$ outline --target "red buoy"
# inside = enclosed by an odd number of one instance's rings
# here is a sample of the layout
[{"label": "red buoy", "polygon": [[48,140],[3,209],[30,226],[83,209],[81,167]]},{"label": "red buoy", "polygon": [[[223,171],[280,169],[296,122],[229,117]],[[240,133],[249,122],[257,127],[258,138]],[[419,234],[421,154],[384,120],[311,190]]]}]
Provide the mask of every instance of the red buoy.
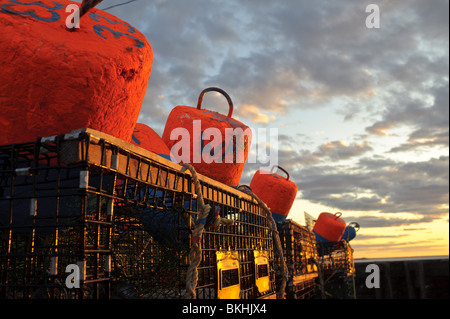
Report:
[{"label": "red buoy", "polygon": [[336,242],[340,241],[343,234],[346,228],[346,223],[341,217],[342,214],[340,212],[333,214],[326,212],[322,212],[315,223],[313,230],[316,235],[316,240],[320,242]]},{"label": "red buoy", "polygon": [[137,123],[134,129],[132,136],[131,143],[166,158],[170,160],[170,151],[166,144],[163,141],[159,135],[150,127],[145,124],[141,123]]},{"label": "red buoy", "polygon": [[93,8],[80,19],[80,28],[70,31],[67,27],[67,18],[75,12],[66,11],[69,5],[81,5],[67,0],[43,0],[39,1],[21,0],[0,0],[0,59],[1,63],[0,84],[0,144],[6,144],[33,141],[37,137],[64,134],[76,129],[91,128],[114,136],[129,142],[141,108],[151,71],[153,59],[152,49],[144,35],[127,23],[106,12]]},{"label": "red buoy", "polygon": [[[180,163],[190,163],[199,173],[225,184],[234,187],[238,185],[248,154],[251,141],[251,131],[248,126],[232,118],[233,104],[228,94],[220,88],[211,87],[202,91],[198,99],[197,108],[186,106],[178,106],[173,109],[168,117],[162,137],[174,157]],[[229,111],[227,116],[217,112],[201,109],[204,94],[211,91],[218,92],[225,96],[229,105]]]},{"label": "red buoy", "polygon": [[275,222],[279,222],[284,221],[287,217],[295,199],[297,192],[297,185],[288,178],[290,178],[288,172],[279,166],[274,166],[276,167],[284,172],[288,177],[283,177],[275,173],[262,170],[256,171],[251,181],[250,186],[252,192],[262,200],[270,209]]}]

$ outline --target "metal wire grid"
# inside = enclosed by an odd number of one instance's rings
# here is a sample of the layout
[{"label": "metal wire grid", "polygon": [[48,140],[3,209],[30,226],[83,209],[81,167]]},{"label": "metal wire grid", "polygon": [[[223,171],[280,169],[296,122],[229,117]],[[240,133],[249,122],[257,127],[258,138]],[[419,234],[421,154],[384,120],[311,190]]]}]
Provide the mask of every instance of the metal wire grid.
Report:
[{"label": "metal wire grid", "polygon": [[288,298],[293,299],[312,299],[316,297],[316,280],[314,279],[308,279],[310,280],[305,280],[295,285],[292,285],[288,290]]},{"label": "metal wire grid", "polygon": [[289,277],[287,287],[287,298],[300,299],[310,298],[314,295],[315,279],[318,275],[318,270],[316,260],[318,259],[314,234],[304,227],[291,220],[287,220],[277,224],[287,266],[289,270]]},{"label": "metal wire grid", "polygon": [[285,254],[286,262],[292,276],[312,273],[316,273],[318,270],[313,261],[318,258],[317,254],[314,236],[306,227],[299,225],[291,220],[288,220],[278,224],[280,238]]},{"label": "metal wire grid", "polygon": [[333,248],[331,252],[330,251],[329,244],[317,243],[317,250],[326,250],[328,254],[324,254],[319,257],[319,263],[322,271],[324,275],[333,275],[338,274],[342,275],[349,276],[353,275],[355,271],[353,256],[353,249],[347,241],[344,240],[333,244]]},{"label": "metal wire grid", "polygon": [[[151,298],[182,298],[189,245],[189,217],[195,222],[197,205],[190,176],[122,148],[102,139],[94,140],[90,134],[80,134],[79,138],[66,143],[62,137],[0,147],[0,200],[2,216],[8,211],[8,220],[1,219],[0,262],[1,276],[0,291],[3,298],[108,298],[112,297]],[[219,206],[223,217],[236,219],[235,225],[222,228],[220,232],[208,230],[204,233],[202,244],[204,251],[199,269],[198,298],[215,298],[217,281],[215,251],[219,249],[238,250],[241,270],[241,298],[265,297],[275,292],[273,245],[266,218],[256,204],[232,192],[228,192],[215,185],[201,182],[206,203]],[[255,291],[253,253],[256,248],[270,251],[271,290],[263,295]],[[145,228],[142,217],[150,212],[168,219],[166,224],[173,227],[171,246],[157,240],[161,235]],[[81,265],[81,289],[68,289],[65,283],[67,276],[65,267],[70,264]],[[33,201],[37,209],[17,225],[16,217],[28,214],[22,204],[33,206]],[[24,193],[14,192],[22,186]],[[67,208],[75,203],[74,212]]]},{"label": "metal wire grid", "polygon": [[[99,186],[89,189],[80,187],[80,178],[86,170],[81,164],[70,167],[61,165],[57,143],[46,143],[37,142],[0,147],[0,250],[0,266],[1,272],[0,293],[3,298],[98,298],[102,293],[99,288],[99,283],[108,281],[107,255],[110,250],[108,237],[111,229],[111,216],[107,216],[104,209],[107,198],[98,195],[105,192],[104,171],[96,172],[91,180],[93,184],[100,182]],[[76,265],[80,268],[79,277],[85,285],[93,285],[91,290],[75,290],[67,289],[66,280],[68,275],[66,267],[70,265]]]}]

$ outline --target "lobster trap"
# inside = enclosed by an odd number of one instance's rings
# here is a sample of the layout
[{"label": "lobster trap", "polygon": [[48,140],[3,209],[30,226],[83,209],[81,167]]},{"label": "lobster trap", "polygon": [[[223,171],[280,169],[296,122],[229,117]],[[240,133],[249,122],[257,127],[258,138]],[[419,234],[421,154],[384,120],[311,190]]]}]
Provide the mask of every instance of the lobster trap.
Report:
[{"label": "lobster trap", "polygon": [[[196,298],[274,298],[276,289],[274,265],[275,259],[273,240],[269,217],[249,195],[203,176],[198,175],[201,194],[196,193],[193,173],[181,170],[181,166],[138,147],[92,129],[81,129],[65,135],[40,138],[34,142],[0,146],[0,298],[134,298],[186,298],[186,279],[192,267],[189,257],[194,242],[198,241],[202,249],[199,264],[194,267],[198,278],[194,287]],[[205,222],[199,218],[199,195],[212,210]],[[192,229],[200,222],[205,223],[203,234],[197,239]],[[232,224],[212,227],[215,218],[231,220]]]},{"label": "lobster trap", "polygon": [[322,273],[326,276],[329,275],[352,276],[355,272],[355,268],[353,256],[353,249],[350,245],[346,240],[342,240],[338,242],[331,242],[327,243],[317,242],[317,249],[319,257],[318,261],[320,265]]},{"label": "lobster trap", "polygon": [[317,284],[317,294],[321,294],[322,298],[343,299],[355,299],[355,268],[353,256],[353,249],[345,239],[338,242],[327,242],[329,243],[318,242],[317,245],[321,275],[316,282]]},{"label": "lobster trap", "polygon": [[278,230],[283,251],[289,273],[286,293],[286,297],[290,299],[305,299],[314,297],[315,283],[319,273],[317,261],[317,255],[316,244],[314,234],[305,227],[300,225],[292,220],[287,220],[277,223]]}]

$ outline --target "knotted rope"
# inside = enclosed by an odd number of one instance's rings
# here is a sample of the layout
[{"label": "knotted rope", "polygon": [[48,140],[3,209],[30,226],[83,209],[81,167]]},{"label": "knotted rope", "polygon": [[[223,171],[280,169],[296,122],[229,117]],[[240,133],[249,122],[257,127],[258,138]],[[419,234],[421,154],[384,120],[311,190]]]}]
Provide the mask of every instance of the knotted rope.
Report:
[{"label": "knotted rope", "polygon": [[288,278],[288,269],[285,261],[281,243],[276,223],[273,218],[270,210],[264,202],[251,191],[250,187],[245,185],[241,185],[237,188],[248,194],[257,201],[258,205],[265,211],[269,222],[269,227],[272,232],[272,235],[278,256],[281,262],[281,266],[282,280],[279,289],[277,293],[277,299],[285,299],[285,290]]},{"label": "knotted rope", "polygon": [[[182,167],[181,172],[188,170],[191,172],[193,181],[195,185],[195,192],[197,196],[199,212],[191,238],[192,246],[188,258],[189,264],[186,276],[186,293],[185,297],[189,299],[196,299],[196,294],[195,290],[198,282],[198,271],[197,269],[201,261],[202,251],[201,244],[202,234],[208,221],[208,216],[212,210],[209,204],[205,205],[198,176],[194,168],[188,164],[183,164]],[[229,219],[221,218],[218,211],[215,211],[215,216],[209,216],[213,218],[212,222],[213,228],[218,229],[222,225],[233,225],[234,221]]]}]

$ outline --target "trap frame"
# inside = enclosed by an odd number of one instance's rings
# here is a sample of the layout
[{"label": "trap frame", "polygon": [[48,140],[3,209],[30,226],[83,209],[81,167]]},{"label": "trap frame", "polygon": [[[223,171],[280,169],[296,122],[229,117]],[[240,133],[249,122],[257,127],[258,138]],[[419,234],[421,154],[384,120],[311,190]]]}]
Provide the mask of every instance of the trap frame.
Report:
[{"label": "trap frame", "polygon": [[342,240],[338,242],[322,243],[317,241],[317,249],[319,256],[318,260],[321,268],[322,273],[325,275],[332,275],[337,274],[345,276],[352,276],[355,272],[355,268],[353,256],[353,249],[349,243],[345,240]]},{"label": "trap frame", "polygon": [[[191,172],[181,172],[181,166],[136,146],[91,129],[80,129],[64,135],[39,138],[33,142],[0,146],[0,298],[186,298],[186,275],[189,270],[189,252],[192,247],[192,228],[199,220],[198,199]],[[202,251],[200,264],[196,267],[198,278],[195,290],[197,298],[220,298],[220,287],[236,286],[236,272],[232,269],[219,278],[220,269],[217,252],[234,252],[238,263],[237,296],[244,299],[274,298],[276,289],[274,265],[275,259],[273,239],[268,216],[248,194],[199,175],[202,197],[220,217],[233,220],[233,225],[223,225],[217,229],[206,224],[201,240]],[[78,284],[79,288],[69,286]]]},{"label": "trap frame", "polygon": [[315,282],[319,274],[317,259],[318,259],[314,234],[305,227],[289,219],[282,222],[277,223],[279,233],[284,253],[284,257],[289,271],[289,277],[286,292],[286,297],[290,299],[305,299],[314,298]]}]

